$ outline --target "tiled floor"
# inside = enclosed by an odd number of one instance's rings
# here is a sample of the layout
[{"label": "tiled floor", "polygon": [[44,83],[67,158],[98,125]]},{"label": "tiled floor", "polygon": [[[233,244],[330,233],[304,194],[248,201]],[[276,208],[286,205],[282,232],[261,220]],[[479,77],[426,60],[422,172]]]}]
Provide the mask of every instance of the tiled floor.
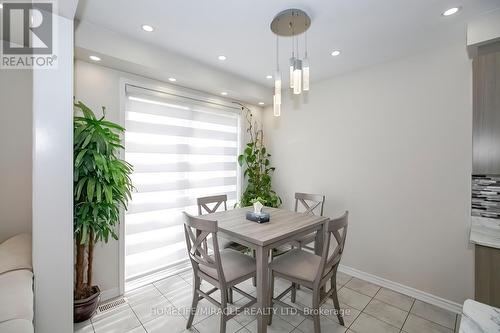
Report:
[{"label": "tiled floor", "polygon": [[[356,278],[339,273],[337,280],[341,307],[345,312],[345,327],[338,324],[337,318],[326,311],[321,320],[322,333],[377,333],[381,332],[430,333],[449,333],[458,332],[458,324],[459,316],[434,306]],[[160,332],[177,333],[184,332],[215,333],[219,332],[219,315],[209,313],[216,308],[205,300],[200,301],[199,310],[202,306],[205,312],[196,316],[193,329],[185,330],[186,314],[182,311],[190,307],[192,292],[192,274],[188,271],[129,292],[126,296],[128,303],[110,311],[97,315],[90,321],[75,325],[75,333],[155,333]],[[272,326],[268,328],[268,333],[308,333],[314,331],[312,321],[297,314],[288,314],[284,311],[278,311],[278,315],[274,316]],[[227,333],[237,332],[241,333],[256,332],[257,323],[254,315],[242,313],[229,321],[227,327]],[[311,293],[302,288],[297,295],[297,305],[302,306],[311,306]],[[255,290],[250,280],[238,286],[243,290],[255,295]],[[276,294],[282,291],[289,286],[284,280],[278,280],[275,284]],[[234,298],[236,306],[242,305],[247,300],[235,292]],[[333,309],[333,304],[330,300],[322,306],[325,310]]]}]

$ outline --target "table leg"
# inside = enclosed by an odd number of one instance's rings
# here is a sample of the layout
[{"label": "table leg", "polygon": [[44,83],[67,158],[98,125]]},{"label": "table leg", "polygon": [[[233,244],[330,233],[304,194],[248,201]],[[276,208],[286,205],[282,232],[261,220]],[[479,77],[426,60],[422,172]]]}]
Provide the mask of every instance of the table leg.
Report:
[{"label": "table leg", "polygon": [[268,287],[269,283],[268,260],[268,251],[262,247],[258,247],[256,251],[256,258],[257,292],[257,307],[260,311],[257,315],[257,324],[258,322],[257,331],[259,333],[267,333],[267,317],[265,314],[268,310]]}]

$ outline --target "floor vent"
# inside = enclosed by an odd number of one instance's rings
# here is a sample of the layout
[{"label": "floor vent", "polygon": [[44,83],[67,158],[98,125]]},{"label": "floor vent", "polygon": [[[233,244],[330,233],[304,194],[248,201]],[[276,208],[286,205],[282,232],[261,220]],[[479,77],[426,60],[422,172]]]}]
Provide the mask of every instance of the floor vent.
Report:
[{"label": "floor vent", "polygon": [[120,298],[115,300],[114,300],[101,305],[98,307],[99,313],[105,312],[113,309],[123,304],[127,303],[126,299],[124,298]]}]

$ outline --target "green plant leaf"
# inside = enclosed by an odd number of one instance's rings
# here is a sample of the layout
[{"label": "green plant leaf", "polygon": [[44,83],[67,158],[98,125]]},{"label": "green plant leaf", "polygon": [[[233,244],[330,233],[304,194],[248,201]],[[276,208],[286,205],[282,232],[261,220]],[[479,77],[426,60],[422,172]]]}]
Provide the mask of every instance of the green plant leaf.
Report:
[{"label": "green plant leaf", "polygon": [[87,190],[86,188],[87,194],[87,199],[88,201],[92,201],[94,193],[95,185],[96,181],[94,178],[90,178],[87,184]]}]

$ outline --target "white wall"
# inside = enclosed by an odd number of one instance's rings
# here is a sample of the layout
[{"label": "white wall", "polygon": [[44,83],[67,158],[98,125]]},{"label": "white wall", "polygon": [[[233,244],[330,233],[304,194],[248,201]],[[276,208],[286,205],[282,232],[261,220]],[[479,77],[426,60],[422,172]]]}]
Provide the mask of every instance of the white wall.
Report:
[{"label": "white wall", "polygon": [[[121,122],[120,109],[120,79],[126,79],[160,85],[169,86],[167,83],[163,83],[139,76],[79,60],[75,60],[75,74],[74,87],[76,99],[84,102],[95,111],[100,111],[102,106],[106,106],[106,115],[108,120],[119,123]],[[117,296],[119,292],[119,253],[120,249],[118,241],[112,240],[107,244],[100,243],[96,246],[94,264],[94,283],[98,285],[104,293],[103,297],[105,298]],[[257,119],[260,119],[260,107],[251,107]]]},{"label": "white wall", "polygon": [[471,64],[467,57],[464,42],[414,56],[410,58],[380,65],[314,84],[306,101],[292,101],[285,95],[281,118],[274,118],[270,109],[266,109],[264,117],[266,140],[272,154],[272,162],[277,169],[274,178],[274,184],[279,194],[283,196],[286,207],[292,208],[293,193],[299,191],[326,194],[325,214],[333,217],[348,209],[351,215],[346,249],[343,260],[344,265],[459,303],[473,296],[473,252],[468,242],[470,207],[472,106],[471,87],[472,83]]},{"label": "white wall", "polygon": [[73,20],[54,15],[53,21],[57,20],[58,62],[58,69],[41,69],[33,71],[33,221],[33,256],[35,307],[35,332],[40,333],[65,333],[73,331],[73,247],[73,119],[72,105],[73,93]]},{"label": "white wall", "polygon": [[18,233],[27,232],[31,233],[32,207],[31,193],[32,185],[32,70],[1,69],[0,78],[0,189],[0,243],[6,239]]}]

